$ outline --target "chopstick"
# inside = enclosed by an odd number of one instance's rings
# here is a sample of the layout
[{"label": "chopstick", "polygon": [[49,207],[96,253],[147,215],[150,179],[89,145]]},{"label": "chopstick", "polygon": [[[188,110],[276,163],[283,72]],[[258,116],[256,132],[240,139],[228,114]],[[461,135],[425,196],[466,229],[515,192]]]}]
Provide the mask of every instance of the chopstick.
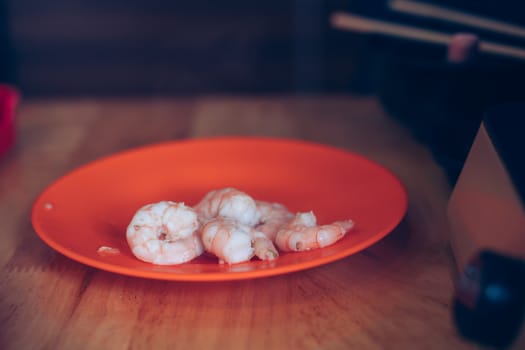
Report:
[{"label": "chopstick", "polygon": [[390,0],[388,3],[389,8],[392,10],[404,13],[451,22],[504,34],[521,38],[525,38],[525,28],[501,21],[491,19],[444,7],[422,3],[410,0]]},{"label": "chopstick", "polygon": [[[436,31],[428,30],[415,27],[368,18],[347,13],[339,12],[335,12],[330,19],[333,26],[339,29],[372,34],[379,34],[411,40],[428,43],[446,45],[450,42],[452,35]],[[525,60],[525,49],[493,42],[485,41],[479,41],[479,51],[490,54],[518,59]]]}]

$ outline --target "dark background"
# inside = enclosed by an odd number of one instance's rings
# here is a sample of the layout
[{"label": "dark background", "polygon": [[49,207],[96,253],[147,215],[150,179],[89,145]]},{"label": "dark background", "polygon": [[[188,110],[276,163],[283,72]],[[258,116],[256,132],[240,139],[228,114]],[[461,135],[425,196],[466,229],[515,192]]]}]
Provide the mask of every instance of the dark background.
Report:
[{"label": "dark background", "polygon": [[[525,48],[525,39],[389,11],[386,0],[222,0],[0,0],[0,81],[15,84],[26,100],[32,98],[180,96],[203,94],[318,94],[345,93],[375,95],[388,114],[407,126],[418,140],[428,145],[438,162],[446,168],[451,184],[456,180],[480,121],[487,108],[500,103],[525,99],[525,69],[524,62],[482,54],[465,64],[446,63],[446,47],[412,42],[382,36],[342,31],[330,27],[329,18],[336,10],[451,34],[468,31],[477,34],[481,39]],[[522,0],[477,1],[467,0],[418,0],[442,5],[498,20],[525,26],[525,6]]]},{"label": "dark background", "polygon": [[[328,93],[335,92],[376,93],[382,89],[392,68],[388,63],[397,60],[430,62],[430,66],[444,59],[445,48],[340,31],[329,27],[329,15],[338,9],[373,17],[397,21],[452,33],[465,29],[451,24],[428,21],[388,12],[385,1],[363,0],[270,0],[266,1],[154,0],[1,0],[0,16],[1,49],[0,80],[17,84],[26,97],[199,94],[204,93],[274,93],[305,92]],[[494,2],[440,0],[435,2],[522,24],[522,1],[511,0]],[[484,38],[522,44],[519,40],[481,32]],[[501,67],[509,64],[515,69],[516,62],[485,58],[492,66]]]}]

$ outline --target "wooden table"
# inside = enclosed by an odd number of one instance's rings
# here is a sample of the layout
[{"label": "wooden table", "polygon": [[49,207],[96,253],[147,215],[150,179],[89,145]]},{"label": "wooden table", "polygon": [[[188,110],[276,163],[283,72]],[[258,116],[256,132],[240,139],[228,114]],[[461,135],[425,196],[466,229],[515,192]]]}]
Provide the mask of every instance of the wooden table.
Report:
[{"label": "wooden table", "polygon": [[[456,336],[450,312],[454,273],[448,241],[445,208],[450,191],[443,174],[426,149],[416,143],[404,129],[387,117],[375,99],[346,96],[318,97],[223,97],[168,99],[66,100],[23,101],[18,113],[18,143],[11,153],[0,161],[0,349],[344,349],[469,349],[474,347]],[[35,197],[52,181],[75,167],[105,155],[133,147],[166,140],[203,137],[212,135],[263,135],[294,138],[331,144],[365,155],[391,169],[407,185],[410,201],[408,214],[400,226],[385,239],[363,252],[321,267],[281,276],[253,280],[213,283],[191,283],[156,281],[127,277],[90,268],[60,255],[44,244],[36,235],[30,223],[30,209]]]}]

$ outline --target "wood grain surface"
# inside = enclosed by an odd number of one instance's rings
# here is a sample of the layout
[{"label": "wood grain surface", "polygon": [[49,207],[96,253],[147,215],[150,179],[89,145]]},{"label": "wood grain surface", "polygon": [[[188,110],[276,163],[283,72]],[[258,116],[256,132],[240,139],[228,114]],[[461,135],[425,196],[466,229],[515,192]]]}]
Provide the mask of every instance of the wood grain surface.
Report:
[{"label": "wood grain surface", "polygon": [[[16,146],[0,163],[0,349],[439,349],[473,349],[455,333],[450,312],[454,273],[448,242],[445,209],[450,190],[442,172],[433,161],[428,151],[414,141],[406,130],[386,116],[375,99],[349,96],[317,97],[250,97],[219,96],[177,99],[83,100],[31,100],[23,102],[18,112],[18,138]],[[31,206],[37,195],[51,182],[77,166],[124,149],[161,141],[216,135],[266,135],[321,142],[357,152],[390,168],[408,188],[410,209],[400,226],[386,238],[363,252],[324,266],[286,275],[246,281],[211,283],[188,283],[147,280],[122,276],[88,267],[60,255],[44,244],[33,231],[30,220]]]}]

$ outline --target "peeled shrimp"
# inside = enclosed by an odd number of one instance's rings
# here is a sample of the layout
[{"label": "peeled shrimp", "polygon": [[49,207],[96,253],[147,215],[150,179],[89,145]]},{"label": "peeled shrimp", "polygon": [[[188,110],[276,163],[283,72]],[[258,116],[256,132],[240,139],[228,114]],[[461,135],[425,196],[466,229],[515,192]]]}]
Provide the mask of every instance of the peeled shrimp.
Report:
[{"label": "peeled shrimp", "polygon": [[279,203],[274,203],[262,201],[257,200],[256,203],[257,209],[260,215],[260,223],[256,227],[257,230],[263,232],[270,240],[274,241],[278,231],[285,224],[294,218],[294,215],[283,205]]},{"label": "peeled shrimp", "polygon": [[127,229],[126,235],[128,243],[134,255],[140,260],[159,265],[180,264],[191,260],[203,253],[203,248],[200,239],[196,233],[199,227],[197,213],[191,208],[183,204],[169,201],[162,201],[157,203],[147,205],[138,210],[132,219]]},{"label": "peeled shrimp", "polygon": [[250,234],[252,241],[252,246],[254,250],[254,254],[261,260],[273,260],[277,258],[279,254],[273,242],[268,238],[266,234],[260,231],[254,230],[256,229],[251,229]]},{"label": "peeled shrimp", "polygon": [[210,220],[202,227],[201,234],[202,242],[206,251],[218,257],[221,264],[225,262],[230,264],[248,261],[253,257],[255,252],[252,246],[251,227],[229,218],[222,218],[218,217]]},{"label": "peeled shrimp", "polygon": [[245,225],[252,226],[256,225],[259,221],[260,218],[255,201],[250,196],[243,192],[233,188],[226,188],[208,192],[201,201],[194,207],[199,216],[199,221],[203,224],[216,217],[222,217],[236,220]]},{"label": "peeled shrimp", "polygon": [[289,222],[280,229],[276,236],[275,242],[279,249],[283,251],[303,251],[325,247],[334,243],[341,239],[354,225],[353,221],[349,220],[341,221],[337,221],[331,224],[318,226],[316,218],[312,211],[307,213],[299,213]]}]

